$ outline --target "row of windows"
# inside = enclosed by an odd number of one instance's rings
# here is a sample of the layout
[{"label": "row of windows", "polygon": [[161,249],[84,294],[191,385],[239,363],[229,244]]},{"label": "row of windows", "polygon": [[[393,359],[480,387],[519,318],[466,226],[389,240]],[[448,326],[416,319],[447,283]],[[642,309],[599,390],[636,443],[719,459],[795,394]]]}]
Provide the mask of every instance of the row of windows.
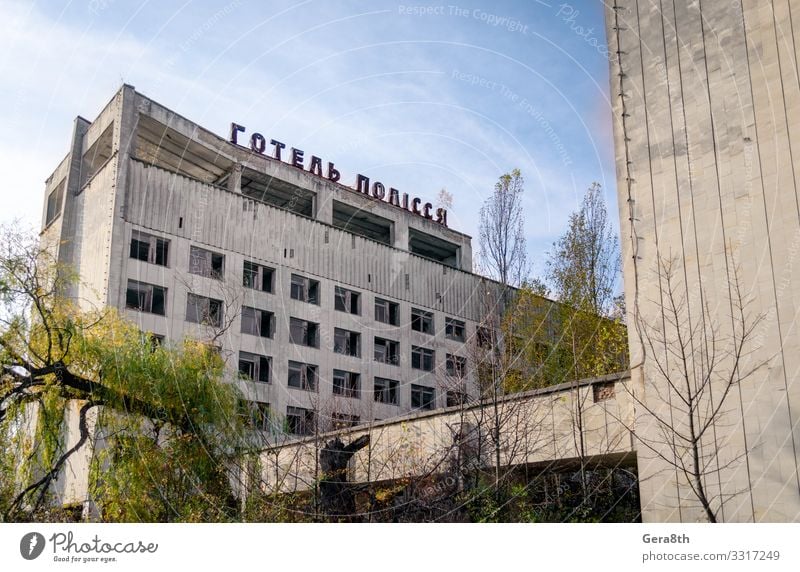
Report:
[{"label": "row of windows", "polygon": [[[280,431],[297,435],[309,435],[315,432],[317,421],[315,412],[309,409],[293,406],[287,406],[285,419],[282,427],[277,425],[273,417],[269,403],[253,401],[241,403],[242,414],[247,422],[252,428],[263,431]],[[435,402],[436,392],[434,388],[411,384],[411,396],[412,408],[420,410],[431,410],[435,408]],[[375,401],[381,401],[387,403],[396,403],[397,397],[397,381],[375,378]],[[357,426],[360,422],[360,417],[356,415],[335,412],[330,417],[330,429],[336,430]],[[447,407],[460,405],[465,402],[465,396],[462,392],[447,391]]]},{"label": "row of windows", "polygon": [[[142,261],[163,266],[169,266],[169,240],[139,231],[133,231],[130,246],[130,257]],[[189,273],[221,280],[225,271],[225,255],[195,246],[190,246]],[[275,269],[248,261],[243,261],[243,287],[274,293]],[[292,273],[290,285],[290,298],[304,302],[320,305],[320,281]],[[334,306],[336,310],[356,315],[361,315],[361,293],[338,286],[334,290]],[[399,304],[375,297],[374,316],[376,321],[392,325],[399,326]],[[434,316],[431,312],[412,307],[411,316],[411,330],[433,335],[435,331]],[[452,318],[445,318],[445,334],[448,339],[465,342],[466,336],[465,322]],[[164,315],[164,309],[162,304],[155,310],[145,310]],[[209,308],[209,315],[215,315],[214,308]]]},{"label": "row of windows", "polygon": [[[272,379],[272,361],[270,357],[248,352],[239,351],[238,372],[245,379],[266,383],[270,383]],[[318,366],[290,360],[288,364],[288,386],[309,391],[316,391],[318,386]],[[333,393],[347,397],[360,398],[360,373],[334,369],[332,379]],[[460,379],[464,379],[466,370],[466,359],[460,356],[447,354],[447,374]],[[382,402],[397,404],[393,398]],[[397,381],[383,380],[387,383],[396,385]],[[383,401],[376,395],[376,401]]]},{"label": "row of windows", "polygon": [[[126,297],[126,308],[163,315],[165,310],[166,289],[129,279]],[[223,301],[189,293],[187,297],[186,321],[214,327],[221,327],[223,320]],[[269,311],[243,306],[241,316],[241,333],[268,338],[273,338],[275,331],[275,315]],[[313,348],[320,348],[320,324],[290,316],[289,331],[291,343]],[[362,357],[360,333],[340,328],[334,328],[333,352],[354,357]],[[380,337],[374,337],[373,359],[378,362],[394,365],[400,365],[400,342]],[[433,371],[435,364],[435,351],[431,349],[412,345],[411,352],[411,368],[427,371]],[[464,358],[447,354],[446,367],[450,375],[464,376],[466,367]]]}]

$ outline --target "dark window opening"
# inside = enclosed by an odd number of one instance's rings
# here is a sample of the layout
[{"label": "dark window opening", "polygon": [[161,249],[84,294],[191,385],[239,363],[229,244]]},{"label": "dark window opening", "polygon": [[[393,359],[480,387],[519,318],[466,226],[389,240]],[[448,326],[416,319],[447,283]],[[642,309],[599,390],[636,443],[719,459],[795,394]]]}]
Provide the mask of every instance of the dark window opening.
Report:
[{"label": "dark window opening", "polygon": [[317,383],[317,366],[291,361],[289,361],[288,376],[288,386],[308,391],[316,391]]},{"label": "dark window opening", "polygon": [[360,293],[337,286],[335,288],[335,310],[350,313],[356,315],[360,315]]},{"label": "dark window opening", "polygon": [[313,304],[319,304],[319,282],[315,280],[298,275],[292,274],[291,279],[290,297],[293,299]]},{"label": "dark window opening", "polygon": [[190,273],[215,279],[221,280],[224,273],[224,255],[191,245],[190,251],[189,270]]},{"label": "dark window opening", "polygon": [[374,340],[374,360],[378,362],[394,365],[399,365],[399,342],[377,337]]},{"label": "dark window opening", "polygon": [[187,299],[186,321],[208,326],[219,327],[222,325],[223,315],[223,302],[220,300],[213,299],[189,293]]},{"label": "dark window opening", "polygon": [[239,372],[243,378],[264,383],[269,383],[271,379],[271,358],[245,352],[239,352],[239,362],[238,364]]},{"label": "dark window opening", "polygon": [[398,391],[399,381],[376,377],[374,381],[374,401],[376,402],[394,405],[398,405]]},{"label": "dark window opening", "polygon": [[166,289],[158,286],[132,280],[128,280],[126,295],[126,306],[127,308],[159,315],[165,315],[165,311]]},{"label": "dark window opening", "polygon": [[360,375],[357,373],[333,369],[333,393],[344,397],[355,398],[360,398]]},{"label": "dark window opening", "polygon": [[434,351],[430,349],[414,346],[412,346],[412,368],[427,371],[432,371],[434,368]]},{"label": "dark window opening", "polygon": [[412,330],[428,334],[434,334],[434,322],[433,313],[418,309],[412,307],[411,320],[411,326]]},{"label": "dark window opening", "polygon": [[463,378],[466,376],[466,359],[465,357],[448,354],[446,356],[446,372],[448,376]]},{"label": "dark window opening", "polygon": [[274,291],[274,269],[269,267],[264,266],[248,261],[244,261],[243,266],[243,287],[264,291],[271,293]]},{"label": "dark window opening", "polygon": [[267,311],[245,306],[242,307],[241,324],[241,333],[253,335],[268,338],[272,338],[274,330],[274,314]]},{"label": "dark window opening", "polygon": [[445,323],[445,332],[446,338],[457,341],[465,342],[466,336],[465,337],[466,330],[465,323],[462,321],[450,318],[446,318]]},{"label": "dark window opening", "polygon": [[375,301],[375,320],[379,322],[385,323],[396,326],[399,325],[399,304],[382,299],[376,298]]},{"label": "dark window opening", "polygon": [[431,410],[435,408],[435,392],[434,388],[413,384],[411,386],[411,405],[412,409]]},{"label": "dark window opening", "polygon": [[319,348],[319,325],[316,323],[291,317],[290,320],[290,341],[295,344],[303,345],[308,347]]},{"label": "dark window opening", "polygon": [[287,406],[286,423],[286,428],[288,433],[298,435],[310,435],[314,433],[315,429],[315,420],[314,411],[297,407]]},{"label": "dark window opening", "polygon": [[358,333],[338,328],[334,328],[334,352],[355,357],[360,357],[360,334]]}]

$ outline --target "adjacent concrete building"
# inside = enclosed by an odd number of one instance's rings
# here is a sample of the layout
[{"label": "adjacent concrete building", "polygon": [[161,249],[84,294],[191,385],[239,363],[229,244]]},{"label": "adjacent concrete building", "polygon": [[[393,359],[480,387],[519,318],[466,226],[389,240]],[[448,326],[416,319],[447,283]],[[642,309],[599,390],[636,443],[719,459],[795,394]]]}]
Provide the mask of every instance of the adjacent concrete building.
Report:
[{"label": "adjacent concrete building", "polygon": [[[800,200],[797,193],[800,174],[800,29],[800,3],[790,0],[606,0],[619,202],[633,379],[647,408],[674,414],[675,429],[687,429],[677,392],[670,391],[656,362],[667,363],[669,375],[684,375],[675,371],[677,340],[649,345],[643,332],[669,327],[667,275],[658,271],[659,260],[673,260],[674,299],[681,301],[681,323],[697,333],[689,350],[689,383],[701,385],[703,372],[715,371],[701,406],[716,408],[723,393],[725,375],[733,374],[736,384],[701,441],[701,459],[706,460],[702,481],[720,521],[800,521],[800,477],[798,473],[798,448],[800,444],[800,330],[796,327],[800,302]],[[690,521],[706,519],[692,488],[698,486],[670,462],[681,458],[640,406],[636,433],[657,446],[653,449],[637,444],[644,521]],[[735,296],[737,277],[748,306],[748,321],[757,325],[745,353],[738,361],[725,354],[737,326]],[[715,328],[718,360],[710,369],[699,344],[711,344],[711,327]],[[751,376],[748,371],[763,363]]]},{"label": "adjacent concrete building", "polygon": [[239,384],[265,428],[269,418],[296,434],[307,433],[315,421],[324,429],[393,417],[412,410],[442,408],[477,392],[467,360],[468,348],[486,308],[488,281],[471,273],[471,237],[447,227],[447,212],[381,183],[358,175],[352,188],[339,183],[338,166],[232,123],[229,137],[219,137],[125,85],[92,122],[77,117],[68,154],[47,181],[42,236],[58,253],[59,261],[75,265],[81,280],[72,293],[85,308],[116,306],[158,340],[177,341],[187,336],[212,341],[229,364],[230,378]]}]

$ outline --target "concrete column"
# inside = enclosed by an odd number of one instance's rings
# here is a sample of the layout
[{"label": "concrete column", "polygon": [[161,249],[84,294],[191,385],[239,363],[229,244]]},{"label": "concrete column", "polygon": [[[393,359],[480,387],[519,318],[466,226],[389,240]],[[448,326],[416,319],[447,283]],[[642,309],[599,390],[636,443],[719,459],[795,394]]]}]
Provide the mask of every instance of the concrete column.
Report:
[{"label": "concrete column", "polygon": [[229,191],[234,193],[241,194],[242,167],[243,166],[239,163],[234,164],[228,177],[227,183],[227,187]]}]

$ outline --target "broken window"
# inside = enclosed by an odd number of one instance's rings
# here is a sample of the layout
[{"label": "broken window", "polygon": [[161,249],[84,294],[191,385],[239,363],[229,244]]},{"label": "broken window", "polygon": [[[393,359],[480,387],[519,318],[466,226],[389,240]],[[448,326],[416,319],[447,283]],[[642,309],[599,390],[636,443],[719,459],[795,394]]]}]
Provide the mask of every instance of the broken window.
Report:
[{"label": "broken window", "polygon": [[332,425],[332,429],[335,430],[345,429],[353,427],[359,424],[360,420],[359,416],[341,413],[334,413],[331,415]]},{"label": "broken window", "polygon": [[191,245],[190,251],[189,272],[193,274],[199,275],[219,280],[222,279],[224,272],[224,255]]},{"label": "broken window", "polygon": [[126,299],[126,308],[165,316],[166,288],[161,287],[129,279],[127,284]]},{"label": "broken window", "polygon": [[412,307],[411,318],[411,326],[412,330],[428,334],[434,334],[434,326],[433,313]]},{"label": "broken window", "polygon": [[360,398],[360,375],[357,373],[333,369],[333,393],[345,397],[356,398]]},{"label": "broken window", "polygon": [[339,311],[346,312],[356,315],[360,315],[360,293],[337,286],[335,288],[335,309]]},{"label": "broken window", "polygon": [[375,300],[375,320],[379,322],[385,323],[396,326],[399,325],[399,304],[391,302],[383,299],[377,298]]},{"label": "broken window", "polygon": [[433,350],[416,346],[412,346],[412,368],[427,371],[432,371],[434,367],[434,352]]},{"label": "broken window", "polygon": [[376,377],[374,380],[374,401],[377,402],[394,405],[398,405],[398,391],[399,381]]},{"label": "broken window", "polygon": [[461,406],[467,403],[467,396],[465,392],[456,390],[448,390],[446,394],[446,406],[449,407]]},{"label": "broken window", "polygon": [[271,358],[255,354],[240,351],[238,364],[239,372],[241,376],[252,381],[256,381],[265,383],[269,383],[271,378]]},{"label": "broken window", "polygon": [[46,216],[45,224],[48,225],[60,214],[62,205],[63,193],[65,186],[65,180],[62,180],[49,194],[47,199]]},{"label": "broken window", "polygon": [[288,433],[299,435],[310,435],[314,433],[315,427],[315,420],[314,411],[297,407],[287,406],[286,422],[286,426]]},{"label": "broken window", "polygon": [[248,261],[244,261],[243,266],[243,285],[244,287],[272,293],[273,291],[274,274],[275,270],[272,268],[260,265],[256,263]]},{"label": "broken window", "polygon": [[288,376],[288,386],[309,391],[316,391],[317,366],[293,361],[289,361]]},{"label": "broken window", "polygon": [[360,357],[360,334],[358,333],[338,328],[334,328],[334,352],[355,357]]},{"label": "broken window", "polygon": [[411,405],[412,409],[416,409],[431,410],[435,408],[435,389],[421,385],[411,384]]},{"label": "broken window", "polygon": [[463,378],[466,376],[466,359],[465,357],[448,354],[446,356],[446,372],[448,376]]},{"label": "broken window", "polygon": [[214,327],[221,327],[223,318],[223,305],[222,301],[201,296],[189,293],[187,297],[187,302],[186,321]]},{"label": "broken window", "polygon": [[317,348],[319,347],[319,325],[316,323],[291,317],[290,320],[290,339],[291,343]]},{"label": "broken window", "polygon": [[168,266],[168,258],[169,240],[159,238],[149,234],[134,230],[132,234],[129,254],[130,258],[138,259],[145,262],[162,266]]},{"label": "broken window", "polygon": [[374,361],[395,365],[399,365],[399,344],[398,342],[382,338],[374,337]]},{"label": "broken window", "polygon": [[241,333],[253,335],[268,338],[273,337],[273,330],[274,317],[273,313],[263,310],[245,306],[242,307],[241,324]]},{"label": "broken window", "polygon": [[269,403],[263,402],[243,400],[239,402],[239,413],[245,425],[253,429],[261,431],[270,431],[271,427],[271,409]]},{"label": "broken window", "polygon": [[315,280],[298,275],[292,273],[291,278],[290,298],[313,304],[319,304],[319,282]]},{"label": "broken window", "polygon": [[445,323],[445,332],[446,338],[462,342],[465,341],[465,322],[451,318],[446,318]]}]

